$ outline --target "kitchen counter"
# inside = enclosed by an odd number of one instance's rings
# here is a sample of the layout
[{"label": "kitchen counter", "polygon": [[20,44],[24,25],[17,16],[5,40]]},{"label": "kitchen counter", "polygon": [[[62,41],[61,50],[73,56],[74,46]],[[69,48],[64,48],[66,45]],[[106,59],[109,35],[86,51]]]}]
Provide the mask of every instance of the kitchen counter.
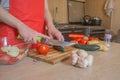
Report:
[{"label": "kitchen counter", "polygon": [[112,43],[112,45],[109,50],[110,51],[104,52],[99,51],[87,52],[90,54],[94,56],[94,61],[92,66],[84,69],[72,66],[71,64],[71,60],[69,59],[62,62],[58,63],[54,65],[49,64],[45,62],[40,61],[34,62],[32,58],[27,57],[23,59],[23,60],[16,64],[12,65],[0,65],[0,80],[119,80],[120,78],[120,48],[120,44],[116,43]]}]

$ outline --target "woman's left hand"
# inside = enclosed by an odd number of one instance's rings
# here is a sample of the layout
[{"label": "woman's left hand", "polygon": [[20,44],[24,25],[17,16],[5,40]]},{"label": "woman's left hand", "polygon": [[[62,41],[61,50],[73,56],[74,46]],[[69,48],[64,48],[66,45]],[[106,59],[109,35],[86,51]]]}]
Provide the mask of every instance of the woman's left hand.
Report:
[{"label": "woman's left hand", "polygon": [[54,25],[53,25],[49,27],[48,30],[48,34],[51,38],[55,38],[61,41],[64,41],[64,38],[61,32],[56,28],[55,27]]}]

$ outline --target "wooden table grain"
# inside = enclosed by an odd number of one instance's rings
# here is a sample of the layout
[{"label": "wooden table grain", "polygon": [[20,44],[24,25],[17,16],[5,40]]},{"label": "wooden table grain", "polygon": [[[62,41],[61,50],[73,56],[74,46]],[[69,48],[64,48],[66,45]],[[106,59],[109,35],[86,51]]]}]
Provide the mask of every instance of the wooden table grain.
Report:
[{"label": "wooden table grain", "polygon": [[112,43],[112,45],[108,51],[106,52],[97,51],[89,52],[88,53],[94,56],[94,61],[92,66],[88,68],[82,69],[84,68],[78,68],[71,65],[71,60],[69,59],[65,61],[55,64],[56,65],[49,64],[45,62],[40,61],[34,62],[32,58],[27,57],[23,59],[23,60],[16,64],[12,65],[4,65],[0,64],[0,80],[120,80],[120,44],[116,43]]}]

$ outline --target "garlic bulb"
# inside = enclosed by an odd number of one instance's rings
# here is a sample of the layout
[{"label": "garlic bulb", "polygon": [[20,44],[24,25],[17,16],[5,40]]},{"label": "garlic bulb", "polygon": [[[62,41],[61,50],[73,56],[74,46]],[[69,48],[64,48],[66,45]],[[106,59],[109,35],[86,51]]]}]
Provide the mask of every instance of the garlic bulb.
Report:
[{"label": "garlic bulb", "polygon": [[72,52],[72,65],[77,66],[81,68],[86,68],[92,65],[93,61],[93,56],[92,55],[88,55],[87,51],[83,50],[75,50],[73,51]]}]

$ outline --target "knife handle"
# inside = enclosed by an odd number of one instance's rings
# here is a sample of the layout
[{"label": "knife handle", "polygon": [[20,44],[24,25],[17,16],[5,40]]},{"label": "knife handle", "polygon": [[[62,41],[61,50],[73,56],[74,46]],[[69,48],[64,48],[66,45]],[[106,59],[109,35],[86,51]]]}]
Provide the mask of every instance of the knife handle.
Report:
[{"label": "knife handle", "polygon": [[[42,38],[39,36],[37,36],[36,39],[39,43],[40,42]],[[17,39],[23,39],[23,37],[19,34],[17,37]]]}]

